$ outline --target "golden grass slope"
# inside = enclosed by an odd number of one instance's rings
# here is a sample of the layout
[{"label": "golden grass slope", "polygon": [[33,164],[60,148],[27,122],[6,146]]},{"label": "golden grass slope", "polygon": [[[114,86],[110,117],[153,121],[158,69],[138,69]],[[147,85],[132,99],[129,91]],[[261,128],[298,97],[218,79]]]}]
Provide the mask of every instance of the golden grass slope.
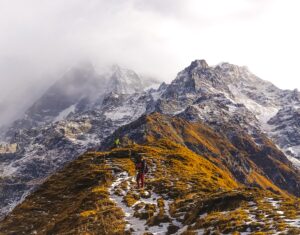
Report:
[{"label": "golden grass slope", "polygon": [[[124,213],[109,198],[108,188],[114,179],[113,171],[126,171],[131,175],[135,175],[134,158],[138,153],[144,153],[150,169],[154,169],[154,177],[147,179],[146,189],[159,195],[166,195],[173,202],[170,206],[170,215],[181,220],[183,224],[188,226],[185,233],[192,234],[199,228],[214,231],[243,231],[247,228],[244,224],[250,221],[244,216],[247,203],[254,201],[260,202],[266,197],[275,197],[272,192],[246,187],[235,180],[227,169],[222,169],[204,157],[190,150],[184,146],[165,139],[142,145],[135,144],[105,152],[93,152],[87,153],[77,159],[49,178],[41,187],[30,196],[0,223],[0,234],[130,234],[125,228]],[[289,216],[294,216],[299,212],[292,208],[294,197],[286,197],[285,201],[291,201],[283,205]],[[159,214],[160,217],[154,216],[149,212],[148,224],[153,225],[160,223],[160,219],[169,220],[165,214]],[[133,194],[130,193],[124,196],[124,200],[130,206],[137,202]],[[227,211],[232,211],[227,220],[221,215]],[[262,230],[262,226],[256,226],[254,222],[251,226],[258,231]],[[201,217],[205,212],[209,215],[205,220]],[[161,197],[159,205],[165,203]],[[153,209],[160,209],[149,207],[149,211]]]},{"label": "golden grass slope", "polygon": [[245,185],[259,187],[265,189],[269,189],[275,192],[283,194],[287,191],[298,196],[300,195],[300,177],[299,173],[279,150],[266,137],[262,136],[262,138],[265,142],[264,146],[257,146],[254,142],[246,133],[235,133],[234,137],[231,141],[225,136],[215,131],[201,122],[190,122],[178,117],[174,117],[158,113],[154,113],[142,117],[136,121],[119,129],[105,141],[102,149],[108,149],[112,147],[115,139],[120,138],[123,145],[134,143],[157,145],[159,141],[163,139],[170,142],[179,144],[188,148],[194,152],[204,157],[218,167],[225,170],[240,183]]},{"label": "golden grass slope", "polygon": [[[188,186],[193,185],[194,190],[206,192],[208,191],[212,192],[222,190],[231,190],[237,188],[238,184],[226,171],[219,168],[204,158],[194,153],[181,145],[167,143],[163,141],[156,146],[144,146],[136,145],[123,149],[114,150],[108,153],[89,153],[82,156],[68,165],[63,169],[49,178],[40,188],[31,195],[26,198],[24,202],[15,208],[13,212],[4,219],[0,224],[0,230],[1,234],[28,234],[32,233],[41,234],[81,234],[85,231],[89,231],[93,234],[123,234],[125,225],[122,211],[113,204],[109,199],[107,189],[113,178],[112,174],[113,166],[109,166],[105,160],[112,158],[127,171],[131,174],[134,174],[134,168],[133,159],[127,154],[142,153],[146,153],[150,160],[149,165],[157,164],[156,178],[149,182],[155,192],[169,191],[170,197],[179,197]],[[174,181],[174,177],[178,178],[172,187],[170,182]]]},{"label": "golden grass slope", "polygon": [[[279,157],[269,156],[277,153],[270,143],[270,151],[265,154],[256,146],[252,145],[247,136],[238,137],[241,145],[237,146],[226,138],[201,123],[191,123],[185,120],[158,114],[143,117],[130,125],[121,128],[104,142],[105,152],[90,152],[81,156],[50,177],[34,192],[19,205],[0,223],[0,234],[125,234],[131,234],[125,230],[124,212],[110,199],[108,189],[114,179],[114,172],[125,171],[131,175],[135,175],[134,162],[135,156],[140,153],[145,154],[149,166],[153,171],[153,177],[147,179],[146,189],[160,196],[158,205],[162,206],[165,202],[162,195],[172,202],[169,208],[169,213],[172,218],[177,218],[186,228],[184,234],[195,234],[200,229],[207,234],[220,233],[235,233],[244,232],[250,227],[251,231],[268,234],[272,234],[275,227],[279,231],[297,231],[286,223],[271,206],[267,199],[274,198],[279,201],[280,209],[289,220],[299,217],[299,200],[280,188],[281,184],[271,178],[271,174],[264,171],[260,164],[271,162],[278,168],[280,174],[294,174],[293,169]],[[163,220],[167,221],[171,220],[162,210],[149,205],[148,210],[147,224],[152,225],[158,224]],[[128,192],[123,199],[129,207],[135,204],[137,198],[134,193]],[[116,137],[121,139],[121,148],[111,148]],[[162,211],[159,215],[154,216],[151,212],[155,210]],[[261,226],[261,222],[256,221],[264,221],[268,226]],[[256,219],[251,221],[250,215]],[[173,230],[180,229],[173,226]]]}]

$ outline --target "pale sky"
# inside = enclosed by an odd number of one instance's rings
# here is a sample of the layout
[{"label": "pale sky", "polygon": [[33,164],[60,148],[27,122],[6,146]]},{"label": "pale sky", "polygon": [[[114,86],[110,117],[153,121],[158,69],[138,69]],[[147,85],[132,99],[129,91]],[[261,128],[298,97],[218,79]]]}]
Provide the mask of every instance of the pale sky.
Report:
[{"label": "pale sky", "polygon": [[196,59],[206,59],[211,66],[220,62],[228,62],[239,65],[246,65],[255,74],[264,79],[272,82],[282,88],[300,88],[300,71],[298,67],[298,57],[300,53],[300,38],[299,34],[300,14],[300,1],[296,0],[25,0],[0,0],[0,78],[1,86],[0,101],[9,97],[14,101],[13,105],[20,102],[17,94],[21,94],[23,102],[25,96],[33,99],[40,89],[54,81],[59,73],[79,60],[90,59],[96,64],[118,63],[122,66],[134,69],[139,73],[148,74],[169,82],[174,79],[177,73]]}]

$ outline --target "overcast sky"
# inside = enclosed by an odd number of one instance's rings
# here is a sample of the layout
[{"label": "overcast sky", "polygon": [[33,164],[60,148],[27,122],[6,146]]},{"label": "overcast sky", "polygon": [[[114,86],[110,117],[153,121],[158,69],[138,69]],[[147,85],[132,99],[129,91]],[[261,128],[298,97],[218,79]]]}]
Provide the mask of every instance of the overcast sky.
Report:
[{"label": "overcast sky", "polygon": [[14,98],[18,104],[18,94],[28,95],[28,100],[36,94],[41,84],[50,84],[60,72],[79,60],[90,59],[96,64],[115,63],[134,69],[138,72],[155,76],[163,80],[170,81],[175,77],[177,73],[195,59],[206,59],[210,66],[224,61],[236,64],[248,66],[253,73],[266,80],[271,81],[281,88],[300,88],[300,72],[299,68],[300,42],[299,28],[300,20],[300,4],[298,0],[25,0],[0,0],[0,76],[1,86],[0,99],[8,96]]}]

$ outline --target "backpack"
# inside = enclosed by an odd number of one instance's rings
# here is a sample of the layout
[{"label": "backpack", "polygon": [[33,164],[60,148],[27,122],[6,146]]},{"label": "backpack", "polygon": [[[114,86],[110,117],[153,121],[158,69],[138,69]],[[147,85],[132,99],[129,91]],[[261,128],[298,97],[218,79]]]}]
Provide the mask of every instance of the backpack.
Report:
[{"label": "backpack", "polygon": [[147,164],[145,160],[143,162],[144,167],[143,165],[143,171],[145,174],[148,173],[149,169]]},{"label": "backpack", "polygon": [[149,169],[147,163],[145,166],[145,172],[144,170],[145,174],[148,173]]}]

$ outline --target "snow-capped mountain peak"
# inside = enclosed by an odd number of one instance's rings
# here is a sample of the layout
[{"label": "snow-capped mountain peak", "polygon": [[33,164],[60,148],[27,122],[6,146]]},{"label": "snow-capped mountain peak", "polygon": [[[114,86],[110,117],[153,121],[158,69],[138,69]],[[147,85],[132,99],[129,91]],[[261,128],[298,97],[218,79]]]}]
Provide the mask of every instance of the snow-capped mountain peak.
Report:
[{"label": "snow-capped mountain peak", "polygon": [[117,65],[112,65],[110,73],[108,77],[109,82],[108,83],[108,89],[113,92],[121,94],[131,94],[142,91],[144,87],[143,86],[142,81],[138,74],[137,75],[134,71],[122,68],[121,67]]},{"label": "snow-capped mountain peak", "polygon": [[205,60],[201,59],[202,60],[194,60],[185,70],[189,72],[190,73],[191,73],[196,70],[206,69],[210,67],[209,66]]}]

